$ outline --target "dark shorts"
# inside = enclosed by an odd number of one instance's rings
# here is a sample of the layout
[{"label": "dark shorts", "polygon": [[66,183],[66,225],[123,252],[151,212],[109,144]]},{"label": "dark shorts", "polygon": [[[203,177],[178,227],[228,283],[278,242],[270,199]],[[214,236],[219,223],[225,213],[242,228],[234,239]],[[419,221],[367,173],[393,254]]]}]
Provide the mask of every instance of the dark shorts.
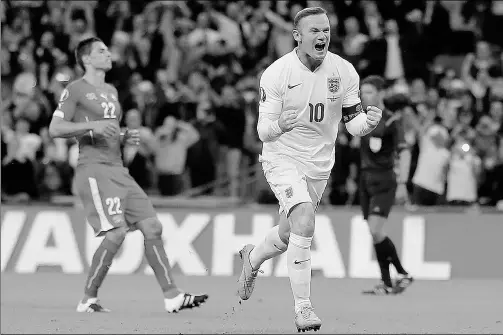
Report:
[{"label": "dark shorts", "polygon": [[422,206],[436,206],[440,204],[441,200],[441,195],[414,184],[413,193],[413,202],[415,205]]},{"label": "dark shorts", "polygon": [[395,201],[395,196],[397,185],[395,171],[361,171],[359,191],[360,191],[360,204],[362,208],[364,219],[367,220],[370,215],[374,215],[387,218]]},{"label": "dark shorts", "polygon": [[96,236],[100,236],[114,228],[127,226],[133,229],[135,224],[143,220],[156,217],[156,213],[149,198],[143,190],[130,175],[126,168],[118,166],[110,166],[102,164],[79,166],[76,171],[75,178],[75,182],[76,190],[84,206],[88,222],[94,230]]}]

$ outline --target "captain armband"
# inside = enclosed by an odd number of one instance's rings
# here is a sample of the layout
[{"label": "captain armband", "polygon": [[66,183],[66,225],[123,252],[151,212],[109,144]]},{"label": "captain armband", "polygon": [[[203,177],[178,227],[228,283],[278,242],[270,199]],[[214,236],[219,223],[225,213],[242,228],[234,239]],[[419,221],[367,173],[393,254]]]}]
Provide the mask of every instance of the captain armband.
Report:
[{"label": "captain armband", "polygon": [[342,110],[342,120],[344,123],[348,123],[356,117],[361,113],[362,113],[363,108],[362,110],[361,102],[357,104],[349,107],[343,107]]}]

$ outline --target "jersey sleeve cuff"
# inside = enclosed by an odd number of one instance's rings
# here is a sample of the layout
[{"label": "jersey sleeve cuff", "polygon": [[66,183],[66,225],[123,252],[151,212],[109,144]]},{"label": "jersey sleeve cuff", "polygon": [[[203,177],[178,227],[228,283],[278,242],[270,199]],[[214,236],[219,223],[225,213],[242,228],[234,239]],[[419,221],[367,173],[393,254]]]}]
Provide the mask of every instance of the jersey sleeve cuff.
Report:
[{"label": "jersey sleeve cuff", "polygon": [[283,132],[280,127],[279,124],[278,120],[275,120],[273,123],[272,121],[271,128],[275,134],[279,135],[283,134]]}]

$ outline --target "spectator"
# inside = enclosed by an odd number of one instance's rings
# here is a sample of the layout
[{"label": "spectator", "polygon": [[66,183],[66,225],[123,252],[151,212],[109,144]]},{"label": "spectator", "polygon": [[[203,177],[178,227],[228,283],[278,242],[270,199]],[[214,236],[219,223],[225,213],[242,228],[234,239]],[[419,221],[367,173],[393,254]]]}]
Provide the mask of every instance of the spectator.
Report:
[{"label": "spectator", "polygon": [[481,161],[470,144],[464,138],[460,137],[456,142],[452,149],[448,168],[447,179],[446,199],[449,204],[455,206],[459,205],[464,206],[474,204],[478,198],[477,192],[481,171]]},{"label": "spectator", "polygon": [[476,44],[475,53],[470,53],[465,56],[462,69],[462,77],[468,86],[477,97],[482,96],[487,86],[487,77],[497,77],[501,72],[501,64],[498,59],[494,56],[490,45],[485,41],[478,41]]},{"label": "spectator", "polygon": [[[258,10],[261,11],[266,19],[272,26],[271,38],[270,42],[272,43],[271,48],[273,48],[274,58],[279,58],[292,50],[294,46],[294,40],[291,33],[293,29],[293,20],[295,16],[302,8],[299,4],[293,3],[282,2],[260,1]],[[271,4],[276,4],[276,13],[271,8]]]},{"label": "spectator", "polygon": [[144,80],[140,82],[131,84],[130,94],[124,102],[123,107],[126,110],[135,109],[141,112],[142,124],[151,129],[155,129],[159,124],[160,117],[164,114],[163,107],[164,107],[163,102],[159,100],[158,96],[155,91],[155,88],[152,82]]},{"label": "spectator", "polygon": [[158,175],[158,187],[161,194],[165,196],[173,196],[181,193],[184,189],[184,184],[183,175],[186,163],[187,153],[188,149],[199,140],[200,136],[195,128],[188,123],[176,119],[172,116],[168,116],[164,121],[163,125],[157,129],[155,134],[156,140],[155,164]]},{"label": "spectator", "polygon": [[5,105],[4,108],[3,113],[10,113],[14,122],[23,117],[29,124],[29,132],[38,134],[41,128],[48,124],[48,112],[43,104],[43,98],[36,85],[36,81],[35,76],[31,73],[22,73],[17,76],[13,86],[12,100]]},{"label": "spectator", "polygon": [[503,130],[503,101],[496,100],[491,103],[489,111],[489,116],[491,119],[495,131],[501,133]]},{"label": "spectator", "polygon": [[31,27],[31,23],[29,11],[25,8],[19,7],[18,8],[8,9],[6,15],[6,21],[1,20],[7,24],[2,25],[2,39],[3,43],[6,47],[6,49],[2,49],[4,53],[6,51],[12,53],[18,51],[20,46],[21,41],[25,40],[27,38],[32,35]]},{"label": "spectator", "polygon": [[[191,187],[199,187],[213,183],[216,179],[217,175],[217,164],[219,160],[219,136],[224,132],[222,124],[215,118],[215,113],[211,108],[209,102],[198,104],[197,111],[197,119],[194,123],[194,126],[200,135],[200,140],[190,147],[187,154],[187,166],[190,172]],[[214,187],[210,186],[201,192],[207,195],[213,194]],[[200,164],[203,160],[204,164]]]},{"label": "spectator", "polygon": [[448,133],[446,129],[439,125],[431,125],[421,138],[420,151],[416,170],[412,180],[414,185],[413,200],[416,205],[427,206],[441,205],[441,197],[444,193],[446,178],[447,165],[450,157],[450,154],[447,148],[448,137]]},{"label": "spectator", "polygon": [[163,52],[165,46],[164,37],[160,29],[160,22],[164,8],[154,7],[147,7],[144,16],[140,17],[141,22],[134,26],[136,30],[133,34],[133,46],[134,44],[133,53],[136,65],[136,71],[140,72],[144,79],[154,82],[156,72],[163,64],[162,60]]},{"label": "spectator", "polygon": [[125,144],[123,148],[123,156],[124,164],[128,169],[130,174],[143,189],[148,189],[151,185],[151,181],[152,177],[150,159],[154,152],[156,147],[155,139],[151,129],[142,125],[140,112],[135,109],[125,112],[125,120],[126,128],[122,131],[126,131],[129,129],[137,129],[140,133],[140,145],[138,146]]},{"label": "spectator", "polygon": [[363,50],[364,45],[368,40],[368,36],[360,32],[360,26],[358,21],[356,17],[348,17],[344,22],[345,33],[345,37],[342,43],[343,48],[343,52],[347,58],[347,60],[356,65]]},{"label": "spectator", "polygon": [[492,185],[490,199],[490,204],[497,206],[498,210],[503,210],[503,178],[500,177],[503,175],[503,135],[499,136],[498,151],[498,155],[496,161],[493,161],[497,164],[493,166],[486,163],[486,167],[488,170],[488,175],[489,185]]},{"label": "spectator", "polygon": [[[73,47],[81,39],[95,33],[108,44],[115,60],[106,80],[117,87],[123,110],[129,111],[121,121],[123,126],[140,127],[146,135],[140,148],[124,148],[124,162],[144,188],[161,185],[163,194],[179,193],[185,176],[190,175],[190,184],[195,187],[230,179],[229,195],[259,194],[262,202],[272,195],[256,162],[262,146],[256,132],[258,80],[264,68],[295,47],[291,33],[294,15],[304,6],[318,3],[328,10],[331,26],[330,50],[352,61],[362,78],[371,74],[385,75],[391,83],[386,103],[388,108],[404,115],[406,140],[413,148],[410,192],[428,186],[435,203],[440,199],[474,201],[473,185],[456,195],[456,179],[461,171],[469,171],[462,144],[470,144],[469,154],[481,160],[476,202],[495,205],[501,200],[501,151],[503,84],[503,47],[497,27],[503,18],[498,1],[343,1],[261,1],[257,3],[246,1],[217,2],[203,1],[129,1],[114,1],[65,2],[1,2],[2,30],[1,42],[2,96],[2,159],[10,164],[2,165],[2,173],[18,173],[12,166],[21,163],[21,169],[29,170],[40,189],[34,190],[24,186],[24,198],[69,193],[69,182],[78,157],[78,148],[74,141],[52,141],[47,135],[46,128],[52,113],[57,107],[63,88],[83,73],[75,64]],[[359,143],[341,131],[337,142],[336,174],[326,192],[335,204],[352,203],[357,190],[358,167],[354,155]],[[243,176],[258,169],[256,185],[243,192]],[[17,160],[19,141],[32,151],[22,163]],[[151,146],[148,139],[153,133],[166,140]],[[430,169],[441,171],[448,164],[450,168],[447,181],[440,172],[433,174]],[[158,172],[164,181],[158,184],[154,178]],[[29,134],[21,134],[27,122]],[[212,186],[202,191],[212,195]],[[7,182],[10,198],[14,194]]]},{"label": "spectator", "polygon": [[110,49],[113,65],[112,69],[106,74],[106,80],[117,88],[119,92],[123,92],[127,90],[128,83],[132,75],[136,65],[134,62],[132,52],[132,46],[129,34],[123,31],[115,31],[113,34]]},{"label": "spectator", "polygon": [[65,11],[65,29],[69,37],[69,49],[74,50],[78,43],[82,40],[91,37],[95,34],[94,25],[93,2],[87,2],[71,1],[68,8]]},{"label": "spectator", "polygon": [[219,176],[226,176],[230,181],[228,193],[232,197],[239,197],[239,173],[243,147],[246,118],[245,114],[241,106],[243,105],[234,86],[226,85],[222,91],[222,95],[216,98],[216,117],[223,126],[223,131],[220,138],[221,150],[221,166],[219,169]]},{"label": "spectator", "polygon": [[5,133],[4,140],[7,145],[7,153],[2,162],[2,187],[5,194],[15,200],[28,200],[31,198],[36,198],[38,195],[37,183],[35,177],[36,172],[34,163],[36,154],[42,143],[40,136],[29,132],[30,127],[30,123],[27,119],[20,117],[14,123],[15,130],[4,129]]},{"label": "spectator", "polygon": [[243,44],[246,51],[241,58],[241,64],[245,71],[250,70],[258,63],[268,56],[268,47],[272,29],[265,17],[263,11],[257,11],[252,13],[247,21],[243,14],[240,18],[239,16],[241,30],[243,38]]},{"label": "spectator", "polygon": [[363,14],[363,26],[366,28],[364,29],[368,34],[368,36],[372,39],[380,38],[382,33],[381,28],[382,22],[383,20],[376,1],[369,0],[361,1],[361,5]]}]

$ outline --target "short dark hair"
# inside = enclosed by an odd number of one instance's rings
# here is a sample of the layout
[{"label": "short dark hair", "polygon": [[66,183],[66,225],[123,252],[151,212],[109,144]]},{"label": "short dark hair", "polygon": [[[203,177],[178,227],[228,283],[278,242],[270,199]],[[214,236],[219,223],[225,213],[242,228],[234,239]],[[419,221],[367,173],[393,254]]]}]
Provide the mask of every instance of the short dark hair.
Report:
[{"label": "short dark hair", "polygon": [[370,75],[362,80],[360,84],[360,86],[367,84],[374,86],[378,91],[381,91],[385,89],[386,87],[386,82],[384,78],[380,76],[376,75]]},{"label": "short dark hair", "polygon": [[321,7],[310,7],[300,10],[295,16],[293,24],[294,24],[294,29],[297,29],[300,21],[304,18],[309,16],[318,15],[324,14],[327,15],[327,11]]},{"label": "short dark hair", "polygon": [[75,57],[76,61],[80,67],[85,71],[85,67],[82,58],[85,55],[89,55],[92,49],[92,47],[93,43],[98,42],[102,42],[102,40],[97,37],[90,37],[79,42],[75,50]]}]

